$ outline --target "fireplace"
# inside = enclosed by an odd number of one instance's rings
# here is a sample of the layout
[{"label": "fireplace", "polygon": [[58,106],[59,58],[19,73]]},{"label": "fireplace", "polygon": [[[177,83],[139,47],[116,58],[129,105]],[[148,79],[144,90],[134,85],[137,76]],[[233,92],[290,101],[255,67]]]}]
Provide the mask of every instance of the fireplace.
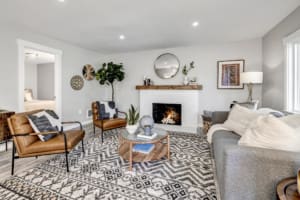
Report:
[{"label": "fireplace", "polygon": [[155,123],[160,124],[177,125],[181,125],[181,104],[175,104],[157,103],[152,103],[152,115]]}]

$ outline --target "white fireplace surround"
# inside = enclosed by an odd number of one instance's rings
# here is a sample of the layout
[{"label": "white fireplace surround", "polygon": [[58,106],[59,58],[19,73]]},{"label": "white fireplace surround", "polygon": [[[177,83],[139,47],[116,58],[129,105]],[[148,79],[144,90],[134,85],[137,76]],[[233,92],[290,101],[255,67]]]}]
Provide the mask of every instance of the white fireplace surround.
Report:
[{"label": "white fireplace surround", "polygon": [[200,90],[159,90],[140,90],[140,112],[141,116],[148,115],[152,116],[152,103],[159,103],[182,104],[182,113],[181,117],[182,121],[182,126],[176,125],[155,124],[155,127],[163,128],[167,130],[185,132],[196,133],[199,119],[198,120],[199,100],[199,96]]}]

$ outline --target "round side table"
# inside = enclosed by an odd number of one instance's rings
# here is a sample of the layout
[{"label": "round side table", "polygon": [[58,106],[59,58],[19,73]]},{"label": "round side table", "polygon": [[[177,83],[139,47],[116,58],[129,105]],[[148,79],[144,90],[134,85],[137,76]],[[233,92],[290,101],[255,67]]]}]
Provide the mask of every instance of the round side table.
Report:
[{"label": "round side table", "polygon": [[297,190],[297,181],[295,177],[291,178],[287,178],[279,182],[277,186],[277,195],[279,199],[280,200],[300,200],[300,196]]}]

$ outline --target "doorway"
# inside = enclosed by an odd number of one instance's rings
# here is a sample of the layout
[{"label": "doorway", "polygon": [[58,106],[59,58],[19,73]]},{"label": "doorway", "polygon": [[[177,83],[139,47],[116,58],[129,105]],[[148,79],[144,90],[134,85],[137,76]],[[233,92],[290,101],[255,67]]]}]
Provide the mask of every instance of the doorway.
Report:
[{"label": "doorway", "polygon": [[55,111],[61,117],[62,112],[61,109],[61,67],[62,51],[38,44],[22,40],[18,40],[18,52],[19,56],[18,61],[19,69],[18,67],[19,79],[19,102],[18,108],[19,112],[29,111],[33,110],[44,109],[50,109]]}]

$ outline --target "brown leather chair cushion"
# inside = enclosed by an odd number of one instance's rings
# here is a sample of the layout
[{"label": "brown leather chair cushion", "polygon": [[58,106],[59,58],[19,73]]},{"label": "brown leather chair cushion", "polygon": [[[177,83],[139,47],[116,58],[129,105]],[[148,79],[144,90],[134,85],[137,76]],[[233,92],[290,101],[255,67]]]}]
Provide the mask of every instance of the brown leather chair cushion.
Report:
[{"label": "brown leather chair cushion", "polygon": [[[11,127],[13,130],[11,132],[12,135],[23,134],[30,133],[34,133],[34,132],[27,118],[27,113],[18,113],[20,114],[16,114],[10,117],[11,125],[13,126]],[[18,137],[14,137],[14,140],[16,144],[17,149],[22,152],[23,150],[23,148],[25,148],[31,144],[39,140],[39,138],[38,137],[34,135],[35,136]]]},{"label": "brown leather chair cushion", "polygon": [[125,127],[127,123],[125,119],[119,118],[115,118],[111,119],[102,120],[103,122],[103,127],[102,126],[102,124],[100,120],[98,120],[94,121],[94,123],[97,127],[102,128],[103,128],[103,129],[103,130],[107,130],[116,128]]},{"label": "brown leather chair cushion", "polygon": [[[45,142],[39,140],[33,143],[23,150],[20,156],[24,156],[28,154],[32,155],[39,154],[43,154],[63,152],[65,151],[65,147],[64,138],[63,134],[60,134]],[[80,130],[69,130],[71,131],[66,131],[67,141],[67,147],[69,151],[75,146],[84,138],[85,132]]]}]

